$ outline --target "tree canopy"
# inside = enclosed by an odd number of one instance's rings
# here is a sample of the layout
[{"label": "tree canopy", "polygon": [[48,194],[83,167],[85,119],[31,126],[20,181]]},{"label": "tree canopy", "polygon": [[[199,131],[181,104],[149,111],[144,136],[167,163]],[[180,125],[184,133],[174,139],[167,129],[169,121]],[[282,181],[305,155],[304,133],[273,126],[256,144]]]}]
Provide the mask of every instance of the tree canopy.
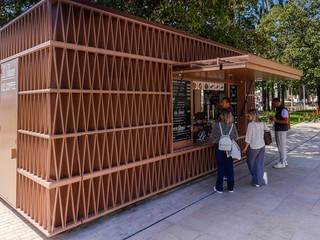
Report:
[{"label": "tree canopy", "polygon": [[258,0],[245,0],[241,1],[235,0],[133,0],[129,1],[125,0],[92,0],[92,1],[124,11],[141,17],[147,19],[203,37],[241,49],[246,50],[251,50],[251,46],[250,41],[252,41],[254,30],[257,23]]},{"label": "tree canopy", "polygon": [[256,30],[259,36],[262,41],[257,45],[257,50],[262,56],[293,67],[303,70],[304,74],[301,82],[295,82],[293,87],[297,90],[302,82],[310,93],[317,93],[319,100],[320,88],[320,63],[319,59],[320,53],[320,35],[319,31],[320,23],[320,2],[311,0],[293,0],[283,6],[279,6],[273,7],[269,13],[261,19],[261,21]]},{"label": "tree canopy", "polygon": [[26,0],[22,1],[16,0],[0,0],[0,28],[18,16],[22,13],[27,10],[31,7],[36,3],[40,1],[38,0]]}]

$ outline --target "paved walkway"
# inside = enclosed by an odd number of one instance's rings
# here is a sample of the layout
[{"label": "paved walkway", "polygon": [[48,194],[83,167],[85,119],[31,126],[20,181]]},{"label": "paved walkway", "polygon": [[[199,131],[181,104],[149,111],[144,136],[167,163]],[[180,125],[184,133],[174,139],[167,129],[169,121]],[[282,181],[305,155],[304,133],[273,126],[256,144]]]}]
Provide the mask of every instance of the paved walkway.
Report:
[{"label": "paved walkway", "polygon": [[[137,240],[151,239],[168,240],[180,239],[185,240],[258,240],[287,240],[320,240],[320,123],[303,123],[292,127],[288,135],[288,158],[289,166],[284,169],[276,169],[272,168],[273,163],[278,160],[277,148],[273,145],[267,147],[266,160],[266,168],[269,178],[269,185],[258,188],[253,187],[249,184],[251,179],[245,162],[235,167],[235,193],[224,192],[223,194],[213,193],[212,188],[217,176],[209,176],[138,204],[125,210],[109,216],[103,217],[80,227],[51,238],[55,240],[103,239],[112,240],[122,239]],[[4,202],[0,199],[0,239],[46,239],[42,234]]]}]

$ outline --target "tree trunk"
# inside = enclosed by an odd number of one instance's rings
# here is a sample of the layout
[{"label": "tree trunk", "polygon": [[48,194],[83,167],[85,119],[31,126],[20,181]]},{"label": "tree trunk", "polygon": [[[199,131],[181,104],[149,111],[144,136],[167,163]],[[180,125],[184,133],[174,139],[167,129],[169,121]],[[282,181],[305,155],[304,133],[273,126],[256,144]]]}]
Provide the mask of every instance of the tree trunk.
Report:
[{"label": "tree trunk", "polygon": [[261,99],[263,107],[263,111],[266,111],[266,101],[267,103],[266,98],[266,88],[265,83],[263,80],[261,89],[262,93],[262,101]]},{"label": "tree trunk", "polygon": [[281,100],[284,105],[285,103],[285,85],[281,85]]},{"label": "tree trunk", "polygon": [[266,90],[266,110],[269,111],[270,111],[270,96],[269,98],[270,94],[269,91],[269,87],[267,87]]},{"label": "tree trunk", "polygon": [[272,99],[275,98],[275,93],[274,88],[274,86],[275,88],[274,83],[272,83],[271,88],[271,97]]},{"label": "tree trunk", "polygon": [[320,85],[317,85],[317,108],[319,108],[320,106],[319,102],[320,98]]}]

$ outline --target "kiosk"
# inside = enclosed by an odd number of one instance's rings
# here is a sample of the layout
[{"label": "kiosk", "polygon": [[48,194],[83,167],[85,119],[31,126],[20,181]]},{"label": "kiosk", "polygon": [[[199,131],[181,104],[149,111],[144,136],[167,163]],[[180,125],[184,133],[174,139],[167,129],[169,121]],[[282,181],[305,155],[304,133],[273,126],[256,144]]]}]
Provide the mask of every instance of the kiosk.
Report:
[{"label": "kiosk", "polygon": [[47,236],[52,236],[132,204],[208,174],[216,170],[213,144],[207,139],[208,131],[216,119],[218,106],[222,97],[227,96],[232,99],[232,105],[236,113],[241,145],[246,128],[245,112],[254,106],[254,80],[300,79],[303,72],[206,39],[201,38],[130,15],[79,0],[43,0],[27,12],[0,29],[1,98],[0,105],[0,154],[1,183],[0,196]]}]

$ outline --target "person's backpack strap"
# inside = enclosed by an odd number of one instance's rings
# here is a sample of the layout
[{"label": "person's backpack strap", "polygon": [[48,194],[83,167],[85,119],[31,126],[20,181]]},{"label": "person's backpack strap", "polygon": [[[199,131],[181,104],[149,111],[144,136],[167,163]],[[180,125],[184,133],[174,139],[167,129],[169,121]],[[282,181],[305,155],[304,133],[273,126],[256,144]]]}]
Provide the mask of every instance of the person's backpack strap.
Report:
[{"label": "person's backpack strap", "polygon": [[232,124],[228,135],[230,136],[231,132],[233,128],[233,122]]},{"label": "person's backpack strap", "polygon": [[[221,131],[221,136],[226,134],[223,134],[220,122],[219,121],[220,133]],[[228,136],[230,136],[231,132],[233,128],[233,123],[232,123]]]},{"label": "person's backpack strap", "polygon": [[221,125],[219,121],[220,133],[221,131],[221,136],[224,135],[222,131]]}]

